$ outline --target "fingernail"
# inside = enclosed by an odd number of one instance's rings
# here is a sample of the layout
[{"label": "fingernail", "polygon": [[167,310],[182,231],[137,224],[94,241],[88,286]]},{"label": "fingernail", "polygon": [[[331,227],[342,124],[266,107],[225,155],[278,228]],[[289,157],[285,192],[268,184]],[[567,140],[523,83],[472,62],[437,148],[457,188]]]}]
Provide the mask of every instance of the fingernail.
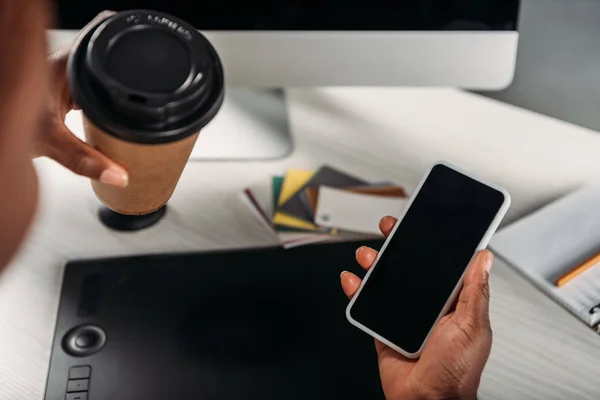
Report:
[{"label": "fingernail", "polygon": [[124,172],[111,168],[102,172],[99,179],[100,182],[109,185],[120,187],[126,187],[128,184],[128,175]]},{"label": "fingernail", "polygon": [[493,263],[493,255],[490,251],[486,251],[485,254],[484,262],[486,271],[489,273],[490,273]]},{"label": "fingernail", "polygon": [[342,279],[344,275],[348,273],[347,271],[342,271],[340,275],[340,279]]}]

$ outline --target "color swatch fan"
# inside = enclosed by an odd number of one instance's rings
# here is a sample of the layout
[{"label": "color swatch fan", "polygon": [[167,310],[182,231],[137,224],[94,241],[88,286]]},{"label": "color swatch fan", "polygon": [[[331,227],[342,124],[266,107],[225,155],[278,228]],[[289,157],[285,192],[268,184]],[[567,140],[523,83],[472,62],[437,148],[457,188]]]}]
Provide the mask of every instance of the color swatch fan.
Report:
[{"label": "color swatch fan", "polygon": [[332,240],[353,240],[376,237],[381,235],[378,228],[379,220],[386,215],[398,216],[404,210],[406,193],[403,188],[388,182],[371,183],[328,166],[324,166],[315,171],[302,169],[291,169],[281,176],[273,176],[266,185],[244,189],[243,198],[253,212],[270,231],[278,237],[284,247],[288,248],[310,243]]}]

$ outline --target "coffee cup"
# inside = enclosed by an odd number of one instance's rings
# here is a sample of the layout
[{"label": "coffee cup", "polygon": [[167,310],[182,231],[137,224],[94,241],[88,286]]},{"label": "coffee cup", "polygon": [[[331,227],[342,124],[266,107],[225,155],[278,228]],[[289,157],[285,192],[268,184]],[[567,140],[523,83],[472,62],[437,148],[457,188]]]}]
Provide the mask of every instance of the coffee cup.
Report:
[{"label": "coffee cup", "polygon": [[[138,229],[140,218],[164,211],[164,206],[171,198],[200,132],[214,117],[222,105],[224,94],[224,73],[219,56],[208,40],[188,23],[178,18],[162,13],[144,10],[134,10],[119,13],[101,22],[77,40],[70,54],[68,64],[68,82],[74,102],[82,109],[86,142],[128,170],[130,184],[122,189],[92,180],[92,186],[97,198],[111,211],[102,213],[105,224],[117,219],[117,229]],[[135,228],[119,227],[125,221],[137,220]]]}]

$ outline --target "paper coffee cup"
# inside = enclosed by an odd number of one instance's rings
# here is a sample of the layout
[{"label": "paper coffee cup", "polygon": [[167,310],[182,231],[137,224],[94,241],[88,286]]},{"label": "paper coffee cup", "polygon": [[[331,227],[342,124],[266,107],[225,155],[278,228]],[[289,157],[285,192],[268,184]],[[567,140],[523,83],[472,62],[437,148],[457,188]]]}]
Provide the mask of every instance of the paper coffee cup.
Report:
[{"label": "paper coffee cup", "polygon": [[222,105],[224,94],[224,81],[222,65],[216,51],[206,38],[187,23],[175,17],[153,11],[135,10],[120,13],[102,22],[78,40],[71,52],[68,64],[68,80],[73,100],[83,110],[86,141],[126,169],[129,174],[129,185],[125,188],[118,188],[93,181],[92,187],[99,200],[115,212],[126,215],[145,215],[158,210],[170,199],[202,128],[212,120]]}]

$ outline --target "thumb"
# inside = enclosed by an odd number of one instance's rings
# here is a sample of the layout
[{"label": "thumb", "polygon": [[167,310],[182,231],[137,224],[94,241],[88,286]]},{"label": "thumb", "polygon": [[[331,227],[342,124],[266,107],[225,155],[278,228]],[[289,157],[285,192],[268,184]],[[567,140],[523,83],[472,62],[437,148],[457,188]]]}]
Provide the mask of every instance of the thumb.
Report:
[{"label": "thumb", "polygon": [[125,187],[128,183],[128,175],[126,170],[100,152],[78,138],[63,124],[57,124],[52,133],[45,136],[44,147],[41,154],[53,159],[75,173],[106,184],[119,187]]},{"label": "thumb", "polygon": [[493,261],[493,256],[491,251],[485,250],[480,252],[474,257],[469,266],[465,275],[463,287],[459,296],[454,317],[461,322],[478,329],[490,329],[489,312],[489,300],[490,296],[489,283],[489,274]]}]

